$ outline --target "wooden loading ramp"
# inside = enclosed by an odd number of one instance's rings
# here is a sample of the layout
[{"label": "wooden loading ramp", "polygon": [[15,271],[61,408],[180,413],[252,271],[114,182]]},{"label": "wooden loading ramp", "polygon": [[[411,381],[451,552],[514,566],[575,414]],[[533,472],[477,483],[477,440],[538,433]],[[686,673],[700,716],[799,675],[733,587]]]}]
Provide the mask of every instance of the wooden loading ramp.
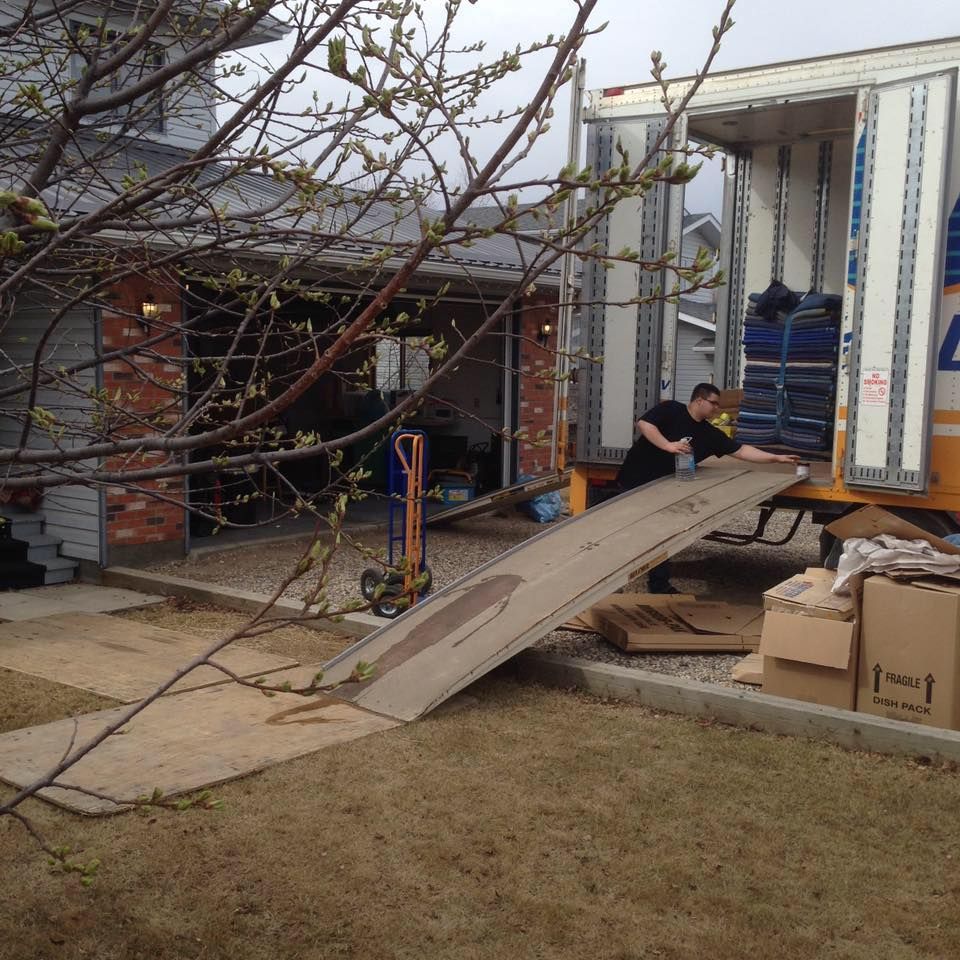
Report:
[{"label": "wooden loading ramp", "polygon": [[432,514],[426,520],[427,526],[440,525],[469,518],[526,501],[540,495],[562,489],[569,486],[573,470],[566,470],[504,488]]},{"label": "wooden loading ramp", "polygon": [[721,526],[727,519],[766,500],[797,483],[792,472],[723,467],[701,469],[694,481],[682,482],[669,478],[627,493],[558,524],[482,566],[424,600],[399,617],[326,664],[326,681],[345,680],[359,661],[375,664],[374,676],[366,683],[347,683],[337,689],[335,696],[382,715],[408,721],[418,718],[566,621],[670,556]]}]

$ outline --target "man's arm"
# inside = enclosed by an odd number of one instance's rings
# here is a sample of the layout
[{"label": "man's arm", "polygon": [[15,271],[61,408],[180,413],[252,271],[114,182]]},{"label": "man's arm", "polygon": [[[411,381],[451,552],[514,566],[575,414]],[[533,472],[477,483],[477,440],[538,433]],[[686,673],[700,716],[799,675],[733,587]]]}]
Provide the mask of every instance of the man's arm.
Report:
[{"label": "man's arm", "polygon": [[682,441],[672,442],[666,439],[658,427],[648,421],[642,419],[637,422],[638,430],[644,438],[654,446],[671,454],[689,453],[693,450],[690,445]]},{"label": "man's arm", "polygon": [[731,454],[734,458],[753,463],[784,463],[797,464],[800,459],[797,455],[771,453],[747,444],[742,444],[739,449]]}]

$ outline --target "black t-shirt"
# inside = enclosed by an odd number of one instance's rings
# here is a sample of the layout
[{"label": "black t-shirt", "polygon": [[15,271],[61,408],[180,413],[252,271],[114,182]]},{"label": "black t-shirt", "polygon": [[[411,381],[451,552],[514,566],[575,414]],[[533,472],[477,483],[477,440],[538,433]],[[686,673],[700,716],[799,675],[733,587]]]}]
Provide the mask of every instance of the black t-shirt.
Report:
[{"label": "black t-shirt", "polygon": [[[734,453],[742,447],[740,443],[727,436],[719,429],[706,421],[697,422],[691,417],[686,405],[676,401],[664,401],[645,413],[640,419],[656,426],[667,440],[674,442],[690,436],[695,459],[698,463],[711,456],[722,456]],[[629,451],[619,471],[617,480],[622,489],[631,489],[673,473],[675,468],[675,455],[657,448],[641,435]]]}]

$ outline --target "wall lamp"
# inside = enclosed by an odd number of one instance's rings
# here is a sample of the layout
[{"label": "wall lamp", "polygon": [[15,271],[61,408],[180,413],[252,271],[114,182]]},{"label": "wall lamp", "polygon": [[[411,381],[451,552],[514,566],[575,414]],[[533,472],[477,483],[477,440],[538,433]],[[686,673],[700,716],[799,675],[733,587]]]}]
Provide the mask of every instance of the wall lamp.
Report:
[{"label": "wall lamp", "polygon": [[541,323],[538,330],[538,341],[542,346],[546,346],[553,328],[553,323],[548,320]]},{"label": "wall lamp", "polygon": [[148,332],[150,324],[156,321],[160,313],[160,306],[149,293],[141,304],[141,309],[138,321],[145,332]]}]

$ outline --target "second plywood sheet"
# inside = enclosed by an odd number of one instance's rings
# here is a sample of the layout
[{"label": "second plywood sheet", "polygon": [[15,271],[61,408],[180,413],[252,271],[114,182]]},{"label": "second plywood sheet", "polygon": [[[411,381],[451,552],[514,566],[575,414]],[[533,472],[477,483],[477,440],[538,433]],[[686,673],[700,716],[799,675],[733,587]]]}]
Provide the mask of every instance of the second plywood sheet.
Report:
[{"label": "second plywood sheet", "polygon": [[[156,626],[100,614],[71,613],[0,624],[0,667],[44,678],[59,683],[88,690],[124,703],[136,702],[151,693],[178,668],[209,646],[210,641]],[[214,660],[241,677],[254,677],[295,666],[296,661],[236,645],[216,654]],[[172,692],[192,690],[228,681],[227,675],[210,666],[201,666],[187,675],[172,688]]]},{"label": "second plywood sheet", "polygon": [[165,598],[136,591],[82,583],[61,584],[0,593],[0,620],[23,620],[70,612],[107,613],[123,609],[132,609],[162,603]]}]

